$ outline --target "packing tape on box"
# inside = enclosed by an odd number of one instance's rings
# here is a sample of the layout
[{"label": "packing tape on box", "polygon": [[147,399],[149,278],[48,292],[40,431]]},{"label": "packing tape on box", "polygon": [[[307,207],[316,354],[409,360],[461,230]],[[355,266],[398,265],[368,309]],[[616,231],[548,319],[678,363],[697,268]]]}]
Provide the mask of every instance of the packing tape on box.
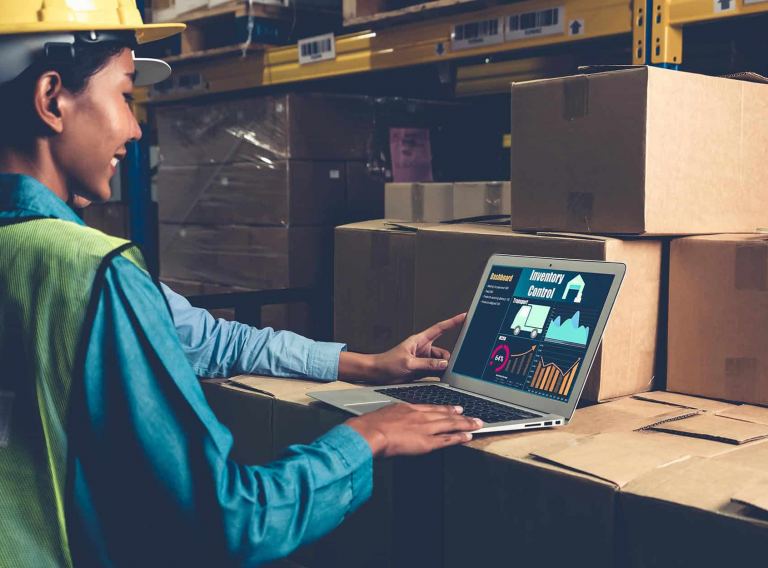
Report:
[{"label": "packing tape on box", "polygon": [[740,357],[738,358],[726,358],[725,363],[725,376],[727,380],[752,381],[759,381],[759,365],[757,358]]},{"label": "packing tape on box", "polygon": [[754,290],[763,292],[768,291],[768,240],[760,240],[758,241],[752,241],[736,247],[735,264],[735,286],[737,290]]},{"label": "packing tape on box", "polygon": [[484,204],[485,206],[485,215],[487,216],[503,214],[503,193],[504,185],[502,182],[486,183]]},{"label": "packing tape on box", "polygon": [[413,215],[413,220],[419,222],[424,221],[424,198],[425,188],[423,184],[416,183],[411,186],[411,208]]},{"label": "packing tape on box", "polygon": [[571,120],[587,116],[589,113],[589,79],[585,74],[563,79],[563,118],[566,120]]},{"label": "packing tape on box", "polygon": [[591,232],[590,228],[594,205],[594,194],[587,192],[571,192],[568,194],[567,215],[570,226],[580,226],[587,232]]},{"label": "packing tape on box", "polygon": [[371,234],[371,253],[370,264],[372,269],[387,267],[390,263],[390,248],[389,235],[383,232],[373,231]]}]

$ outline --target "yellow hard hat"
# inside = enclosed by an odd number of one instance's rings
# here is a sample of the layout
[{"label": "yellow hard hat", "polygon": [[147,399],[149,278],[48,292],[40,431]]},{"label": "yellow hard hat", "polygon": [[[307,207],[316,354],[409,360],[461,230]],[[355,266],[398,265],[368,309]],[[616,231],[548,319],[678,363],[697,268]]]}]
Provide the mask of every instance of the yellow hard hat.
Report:
[{"label": "yellow hard hat", "polygon": [[135,31],[139,44],[159,40],[180,33],[187,26],[178,23],[144,24],[136,4],[136,0],[0,0],[0,36],[21,34],[90,31]]}]

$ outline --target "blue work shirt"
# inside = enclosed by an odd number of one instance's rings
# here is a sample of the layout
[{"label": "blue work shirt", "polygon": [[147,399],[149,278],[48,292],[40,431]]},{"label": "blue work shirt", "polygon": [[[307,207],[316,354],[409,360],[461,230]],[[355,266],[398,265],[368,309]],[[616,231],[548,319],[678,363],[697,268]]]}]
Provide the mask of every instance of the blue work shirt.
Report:
[{"label": "blue work shirt", "polygon": [[162,288],[170,306],[178,335],[187,357],[193,369],[198,376],[209,378],[229,377],[241,374],[253,374],[324,381],[328,382],[337,380],[340,351],[347,349],[344,344],[316,342],[288,331],[275,331],[270,328],[258,329],[239,323],[213,318],[208,311],[192,307],[188,301],[161,283]]},{"label": "blue work shirt", "polygon": [[[262,467],[246,466],[228,459],[233,438],[208,407],[195,374],[226,374],[256,369],[284,369],[294,376],[310,376],[324,365],[309,343],[299,365],[280,355],[280,364],[256,356],[243,358],[242,345],[265,345],[281,335],[270,332],[261,343],[240,326],[225,326],[217,333],[216,323],[203,317],[207,329],[195,328],[187,344],[197,349],[198,367],[192,368],[179,337],[161,294],[148,275],[125,258],[116,257],[109,264],[85,352],[85,371],[76,409],[70,408],[67,485],[65,494],[69,543],[76,565],[113,567],[134,566],[254,566],[283,556],[329,532],[369,497],[372,489],[372,454],[367,442],[349,426],[338,426],[308,446],[291,446],[281,459]],[[71,209],[46,187],[30,177],[0,173],[0,217],[45,216],[83,224]],[[179,300],[182,318],[202,315]],[[213,362],[205,367],[207,353]]]}]

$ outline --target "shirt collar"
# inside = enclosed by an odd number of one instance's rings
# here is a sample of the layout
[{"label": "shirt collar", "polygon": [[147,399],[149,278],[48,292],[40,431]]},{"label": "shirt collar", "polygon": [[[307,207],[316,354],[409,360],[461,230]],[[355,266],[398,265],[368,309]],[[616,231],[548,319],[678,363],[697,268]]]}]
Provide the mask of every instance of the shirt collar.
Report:
[{"label": "shirt collar", "polygon": [[4,213],[17,217],[36,216],[50,217],[85,225],[72,209],[51,190],[34,178],[25,175],[0,173],[0,216]]}]

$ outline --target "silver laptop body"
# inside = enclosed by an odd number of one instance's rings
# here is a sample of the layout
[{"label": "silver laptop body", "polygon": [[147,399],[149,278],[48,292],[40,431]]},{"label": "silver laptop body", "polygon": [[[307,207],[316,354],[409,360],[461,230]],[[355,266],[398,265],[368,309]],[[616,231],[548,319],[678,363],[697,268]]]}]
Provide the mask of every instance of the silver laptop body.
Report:
[{"label": "silver laptop body", "polygon": [[[529,257],[496,254],[491,256],[484,271],[447,368],[440,382],[422,382],[400,385],[307,393],[311,397],[356,415],[368,413],[397,402],[425,403],[417,395],[428,396],[436,405],[448,394],[438,388],[473,397],[465,406],[465,414],[486,419],[479,433],[561,426],[569,422],[577,405],[626,271],[626,266],[620,263]],[[483,410],[486,402],[491,403],[492,410]],[[415,390],[429,387],[430,391]]]}]

